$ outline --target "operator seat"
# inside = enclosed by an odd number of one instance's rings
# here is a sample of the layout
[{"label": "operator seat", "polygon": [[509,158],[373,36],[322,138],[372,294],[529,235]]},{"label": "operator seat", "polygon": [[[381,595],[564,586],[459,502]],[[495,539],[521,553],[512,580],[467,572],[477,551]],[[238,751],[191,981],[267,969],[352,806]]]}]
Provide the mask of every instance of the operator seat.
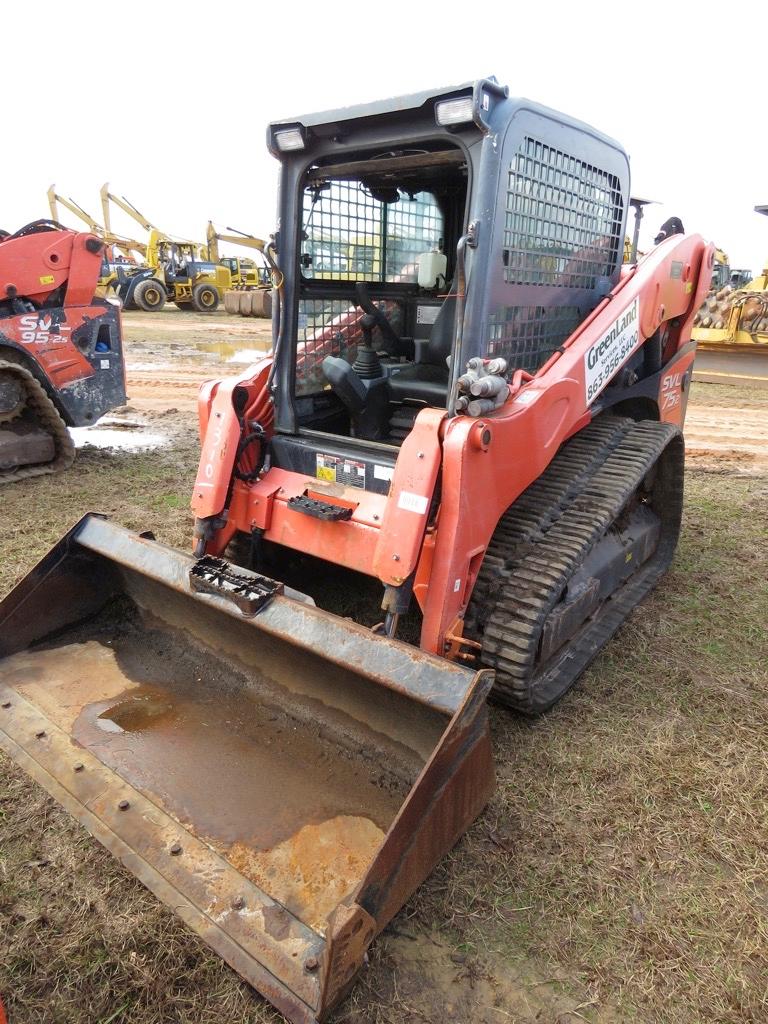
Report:
[{"label": "operator seat", "polygon": [[444,406],[446,402],[449,378],[448,358],[451,353],[455,329],[457,293],[453,285],[439,311],[427,342],[420,347],[420,361],[391,374],[389,381],[390,400],[401,403],[407,399],[422,401],[432,406]]}]

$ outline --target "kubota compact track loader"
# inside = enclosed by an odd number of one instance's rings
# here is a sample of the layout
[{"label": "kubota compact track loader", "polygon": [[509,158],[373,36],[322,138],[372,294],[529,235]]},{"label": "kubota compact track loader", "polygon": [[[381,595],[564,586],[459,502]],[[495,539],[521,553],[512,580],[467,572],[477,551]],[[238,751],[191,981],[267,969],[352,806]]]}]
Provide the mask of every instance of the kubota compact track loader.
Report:
[{"label": "kubota compact track loader", "polygon": [[73,461],[76,449],[66,427],[90,425],[106,412],[125,402],[125,381],[118,307],[95,296],[106,245],[94,235],[70,230],[53,221],[39,220],[0,238],[0,484],[66,469]]},{"label": "kubota compact track loader", "polygon": [[272,124],[268,146],[282,164],[273,355],[239,375],[205,384],[200,395],[201,460],[194,495],[195,553],[187,556],[88,515],[0,605],[0,743],[235,968],[295,1023],[320,1021],[347,991],[371,941],[483,807],[494,785],[485,700],[492,685],[496,700],[529,714],[558,700],[668,566],[677,541],[682,503],[684,415],[694,355],[690,325],[709,284],[713,251],[697,236],[670,236],[635,265],[621,265],[630,192],[627,156],[617,144],[579,122],[524,100],[489,80]]}]

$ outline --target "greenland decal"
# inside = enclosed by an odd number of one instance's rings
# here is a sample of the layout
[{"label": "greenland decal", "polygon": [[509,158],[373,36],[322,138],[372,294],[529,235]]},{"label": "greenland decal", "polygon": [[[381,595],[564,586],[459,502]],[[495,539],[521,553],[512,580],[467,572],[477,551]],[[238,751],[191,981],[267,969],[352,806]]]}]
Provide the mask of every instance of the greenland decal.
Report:
[{"label": "greenland decal", "polygon": [[637,348],[640,342],[639,324],[640,320],[640,299],[636,297],[632,303],[617,318],[607,332],[602,335],[588,350],[584,358],[586,398],[587,405],[591,404]]}]

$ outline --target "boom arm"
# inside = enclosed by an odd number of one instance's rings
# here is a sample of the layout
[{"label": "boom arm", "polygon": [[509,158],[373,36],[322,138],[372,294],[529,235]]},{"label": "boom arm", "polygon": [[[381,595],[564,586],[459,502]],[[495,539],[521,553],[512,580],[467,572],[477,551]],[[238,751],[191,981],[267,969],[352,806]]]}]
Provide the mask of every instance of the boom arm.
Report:
[{"label": "boom arm", "polygon": [[264,254],[268,243],[260,238],[237,230],[230,227],[226,229],[234,234],[223,234],[216,231],[213,222],[209,220],[206,232],[206,237],[208,249],[208,258],[213,262],[219,262],[218,242],[220,241],[253,249]]},{"label": "boom arm", "polygon": [[110,202],[114,203],[134,220],[141,225],[143,229],[149,232],[153,230],[157,231],[161,230],[141,214],[125,197],[119,197],[109,192],[109,188],[108,183],[105,183],[100,190],[104,221],[107,231],[111,231],[110,206]]},{"label": "boom arm", "polygon": [[72,199],[57,194],[53,183],[48,190],[47,194],[51,215],[54,221],[59,221],[58,206],[59,204],[65,208],[85,223],[91,232],[101,238],[110,246],[117,248],[129,257],[138,255],[142,258],[146,258],[147,248],[146,244],[133,239],[124,238],[113,233],[100,224]]},{"label": "boom arm", "polygon": [[104,228],[97,222],[81,207],[71,199],[58,195],[55,190],[55,186],[53,183],[49,188],[47,194],[51,216],[54,221],[59,221],[58,204],[60,204],[86,224],[91,232],[98,236],[103,237],[105,233]]}]

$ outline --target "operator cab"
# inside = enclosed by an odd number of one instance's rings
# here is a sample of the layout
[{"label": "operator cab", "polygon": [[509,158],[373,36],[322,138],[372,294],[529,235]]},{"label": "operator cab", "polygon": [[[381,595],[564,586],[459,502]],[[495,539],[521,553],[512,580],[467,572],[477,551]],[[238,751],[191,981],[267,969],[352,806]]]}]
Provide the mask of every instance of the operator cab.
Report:
[{"label": "operator cab", "polygon": [[464,224],[467,192],[467,161],[456,145],[445,144],[360,155],[356,161],[312,167],[306,174],[302,192],[302,215],[299,248],[299,290],[294,394],[301,427],[396,445],[404,435],[404,427],[425,405],[446,406],[456,303],[450,287],[455,273],[456,245]]},{"label": "operator cab", "polygon": [[281,284],[273,338],[275,421],[271,458],[276,466],[386,494],[399,449],[421,410],[432,406],[452,415],[451,398],[469,360],[502,361],[507,371],[538,372],[619,280],[629,201],[628,161],[621,146],[585,125],[527,100],[510,98],[507,89],[490,78],[447,90],[428,92],[272,124],[267,132],[271,151],[281,162],[280,227],[275,240]]}]

